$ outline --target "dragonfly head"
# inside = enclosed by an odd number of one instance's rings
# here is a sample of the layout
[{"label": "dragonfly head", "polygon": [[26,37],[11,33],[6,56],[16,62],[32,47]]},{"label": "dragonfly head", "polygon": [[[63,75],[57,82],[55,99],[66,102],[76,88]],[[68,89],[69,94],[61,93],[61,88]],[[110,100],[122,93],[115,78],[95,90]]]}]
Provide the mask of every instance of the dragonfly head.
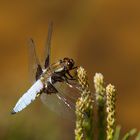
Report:
[{"label": "dragonfly head", "polygon": [[75,63],[74,60],[66,57],[66,58],[63,59],[63,61],[67,70],[72,70],[74,66]]}]

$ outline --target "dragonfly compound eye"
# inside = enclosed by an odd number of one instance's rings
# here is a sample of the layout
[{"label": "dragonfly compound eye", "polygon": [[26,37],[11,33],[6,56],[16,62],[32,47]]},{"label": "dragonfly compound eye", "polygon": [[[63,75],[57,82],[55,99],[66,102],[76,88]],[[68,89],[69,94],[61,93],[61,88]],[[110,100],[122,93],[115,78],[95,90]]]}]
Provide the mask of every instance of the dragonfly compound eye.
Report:
[{"label": "dragonfly compound eye", "polygon": [[66,65],[67,69],[70,70],[73,68],[74,64],[74,63],[73,59],[65,58],[63,60]]},{"label": "dragonfly compound eye", "polygon": [[67,62],[69,69],[72,69],[74,65],[74,63],[73,59],[69,59],[68,64]]}]

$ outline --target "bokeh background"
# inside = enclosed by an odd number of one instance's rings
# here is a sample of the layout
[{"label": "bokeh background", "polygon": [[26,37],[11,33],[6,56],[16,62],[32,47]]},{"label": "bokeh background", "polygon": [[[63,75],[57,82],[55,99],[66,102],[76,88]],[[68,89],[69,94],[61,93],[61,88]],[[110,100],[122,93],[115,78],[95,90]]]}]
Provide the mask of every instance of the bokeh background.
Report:
[{"label": "bokeh background", "polygon": [[14,116],[11,116],[10,112],[18,99],[30,86],[28,71],[28,51],[27,47],[29,38],[33,37],[37,45],[38,56],[41,58],[43,54],[43,48],[47,34],[49,20],[53,20],[54,24],[54,29],[52,41],[52,63],[65,56],[72,57],[78,65],[82,65],[87,70],[92,90],[94,90],[93,83],[92,85],[93,75],[97,72],[101,72],[105,78],[106,84],[110,82],[116,86],[117,90],[117,123],[122,125],[122,134],[132,128],[135,127],[140,130],[140,50],[140,2],[137,0],[118,1],[104,0],[38,0],[35,1],[31,0],[29,1],[0,1],[0,80],[0,139],[3,140],[27,140],[31,139],[36,140],[70,140],[74,139],[74,131],[75,124],[70,121],[62,119],[48,109],[41,103],[39,99],[22,112]]}]

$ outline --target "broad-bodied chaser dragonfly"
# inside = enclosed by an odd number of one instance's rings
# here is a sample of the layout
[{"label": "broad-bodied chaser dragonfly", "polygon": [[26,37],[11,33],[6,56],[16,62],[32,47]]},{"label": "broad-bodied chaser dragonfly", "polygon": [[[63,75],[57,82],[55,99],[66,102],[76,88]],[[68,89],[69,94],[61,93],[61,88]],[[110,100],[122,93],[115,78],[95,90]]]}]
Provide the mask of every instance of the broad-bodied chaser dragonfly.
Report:
[{"label": "broad-bodied chaser dragonfly", "polygon": [[[36,55],[35,46],[35,44],[33,40],[31,39],[30,41],[31,45],[30,45],[35,57],[37,65],[35,79],[36,77],[36,81],[18,101],[13,109],[11,113],[14,114],[21,111],[25,108],[33,101],[39,96],[41,96],[42,100],[47,104],[53,104],[53,102],[51,102],[50,97],[57,97],[57,99],[62,101],[69,109],[73,109],[73,103],[69,100],[72,100],[73,97],[75,100],[75,95],[70,95],[71,93],[69,94],[69,91],[57,90],[62,86],[56,83],[64,83],[70,87],[70,89],[73,85],[69,82],[71,81],[75,81],[75,77],[76,76],[72,75],[71,70],[74,70],[76,73],[77,68],[73,59],[67,58],[67,57],[53,64],[50,64],[50,48],[52,32],[52,23],[49,24],[48,32],[48,36],[46,45],[47,53],[44,66],[44,70],[42,67]],[[67,92],[67,95],[65,96],[59,92]],[[57,111],[57,106],[61,105],[59,104],[61,103],[57,101],[58,102],[57,104],[56,109]],[[52,109],[53,110],[55,107],[52,108]]]}]

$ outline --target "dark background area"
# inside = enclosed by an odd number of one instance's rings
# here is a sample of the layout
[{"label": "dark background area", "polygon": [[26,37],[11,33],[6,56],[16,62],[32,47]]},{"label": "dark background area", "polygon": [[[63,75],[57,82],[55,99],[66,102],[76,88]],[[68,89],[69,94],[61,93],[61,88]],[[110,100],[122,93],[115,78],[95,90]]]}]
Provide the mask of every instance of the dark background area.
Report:
[{"label": "dark background area", "polygon": [[38,139],[45,140],[45,139],[52,140],[72,140],[74,136],[74,130],[75,124],[68,120],[64,120],[48,109],[41,103],[39,99],[22,112],[12,117],[10,113],[17,100],[31,85],[28,74],[28,51],[27,47],[29,38],[33,37],[36,42],[38,54],[40,58],[42,57],[44,44],[46,39],[49,21],[53,19],[54,25],[52,44],[51,62],[54,62],[66,56],[74,59],[78,65],[82,66],[87,70],[91,87],[94,91],[92,80],[95,73],[100,72],[104,75],[106,84],[111,83],[115,85],[117,89],[117,123],[122,125],[123,133],[134,127],[140,130],[140,59],[140,2],[137,0],[130,1],[92,0],[73,0],[69,1],[61,0],[40,0],[31,1],[1,1],[0,4],[0,75],[1,73],[0,88],[0,139],[7,140],[13,140],[20,139],[27,140],[31,139],[38,140]]}]

